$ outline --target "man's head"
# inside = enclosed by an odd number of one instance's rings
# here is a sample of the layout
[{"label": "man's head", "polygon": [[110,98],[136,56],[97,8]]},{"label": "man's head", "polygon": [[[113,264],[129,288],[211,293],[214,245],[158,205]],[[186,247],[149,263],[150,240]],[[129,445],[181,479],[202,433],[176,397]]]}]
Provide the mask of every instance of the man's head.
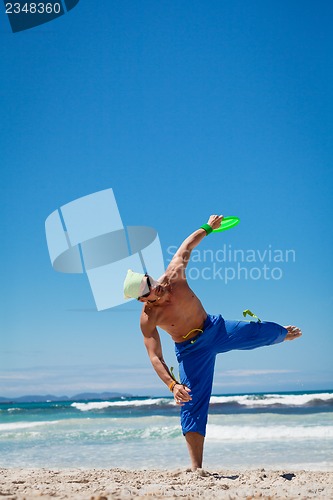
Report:
[{"label": "man's head", "polygon": [[128,270],[124,283],[124,294],[125,298],[134,298],[142,302],[153,302],[159,299],[155,295],[155,291],[160,288],[158,283],[152,277],[147,274],[138,273]]}]

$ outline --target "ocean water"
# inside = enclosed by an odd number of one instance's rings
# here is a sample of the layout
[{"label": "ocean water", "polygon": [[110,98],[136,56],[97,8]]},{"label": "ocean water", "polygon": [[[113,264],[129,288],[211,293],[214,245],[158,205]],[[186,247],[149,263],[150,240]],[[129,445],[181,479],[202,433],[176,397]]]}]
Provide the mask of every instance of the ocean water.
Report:
[{"label": "ocean water", "polygon": [[[189,461],[185,441],[179,425],[179,409],[170,398],[142,398],[113,398],[107,401],[71,401],[61,402],[0,404],[0,467],[35,467],[58,468],[74,467],[89,468],[111,468],[115,467],[145,469],[149,468],[170,469],[189,466]],[[212,396],[205,444],[204,467],[211,469],[228,469],[279,468],[333,471],[333,392],[322,392],[261,394]]]}]

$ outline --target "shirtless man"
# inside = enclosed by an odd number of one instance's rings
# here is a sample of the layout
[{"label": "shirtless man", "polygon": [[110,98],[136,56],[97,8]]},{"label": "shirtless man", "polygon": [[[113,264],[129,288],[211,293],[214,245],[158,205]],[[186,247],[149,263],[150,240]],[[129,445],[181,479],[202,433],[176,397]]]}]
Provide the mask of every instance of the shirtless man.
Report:
[{"label": "shirtless man", "polygon": [[[220,227],[223,216],[211,215],[207,223],[187,237],[178,249],[163,276],[157,281],[147,274],[135,273],[129,269],[124,284],[124,293],[126,298],[135,298],[144,304],[141,316],[140,324],[149,358],[158,376],[169,388],[177,405],[181,406],[181,423],[191,460],[192,470],[202,467],[204,441],[208,414],[209,401],[211,395],[216,354],[236,349],[251,349],[301,337],[301,330],[294,326],[283,327],[275,323],[263,322],[227,321],[220,316],[214,316],[207,314],[201,302],[188,285],[185,272],[192,250],[214,229]],[[179,363],[180,383],[175,380],[163,358],[160,337],[156,327],[160,327],[170,335],[175,343],[176,356]]]}]

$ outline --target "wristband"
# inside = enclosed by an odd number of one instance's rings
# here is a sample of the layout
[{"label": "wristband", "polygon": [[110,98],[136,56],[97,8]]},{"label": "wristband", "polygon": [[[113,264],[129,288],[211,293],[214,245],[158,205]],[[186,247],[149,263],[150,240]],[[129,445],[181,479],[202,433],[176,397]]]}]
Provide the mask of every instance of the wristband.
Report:
[{"label": "wristband", "polygon": [[206,235],[210,234],[213,230],[213,228],[208,224],[204,224],[201,226],[199,227],[203,229],[206,231]]},{"label": "wristband", "polygon": [[168,385],[170,391],[173,392],[173,390],[175,386],[177,383],[174,379],[170,384],[169,387]]}]

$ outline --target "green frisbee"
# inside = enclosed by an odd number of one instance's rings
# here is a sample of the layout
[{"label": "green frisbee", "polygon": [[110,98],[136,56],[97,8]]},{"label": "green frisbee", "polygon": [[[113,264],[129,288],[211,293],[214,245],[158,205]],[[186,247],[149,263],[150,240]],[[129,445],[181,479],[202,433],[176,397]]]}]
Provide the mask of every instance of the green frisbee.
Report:
[{"label": "green frisbee", "polygon": [[226,217],[223,219],[219,228],[213,230],[212,232],[215,233],[227,230],[232,228],[239,224],[240,220],[239,218],[234,216],[229,216],[231,217]]}]

